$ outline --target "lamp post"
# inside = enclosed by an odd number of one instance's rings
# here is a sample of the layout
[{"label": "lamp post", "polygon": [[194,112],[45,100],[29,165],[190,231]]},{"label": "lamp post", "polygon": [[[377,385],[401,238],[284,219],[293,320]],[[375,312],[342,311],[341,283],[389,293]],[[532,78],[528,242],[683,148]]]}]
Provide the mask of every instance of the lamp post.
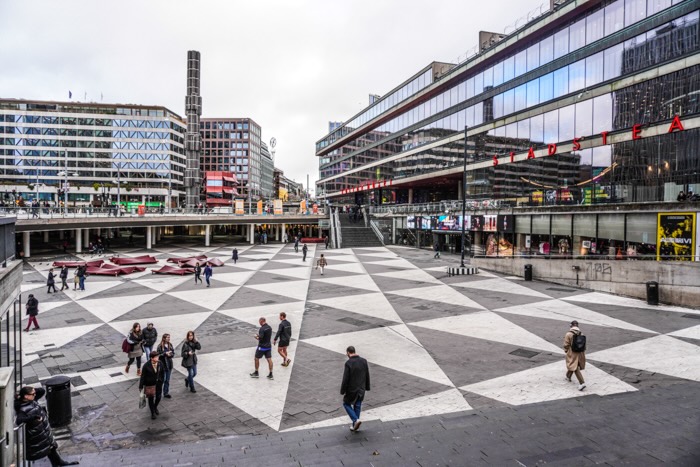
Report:
[{"label": "lamp post", "polygon": [[466,237],[465,232],[466,210],[466,188],[467,152],[467,134],[468,128],[465,124],[464,133],[464,166],[463,170],[462,191],[462,208],[461,243],[461,263],[460,267],[463,268],[465,267],[464,261],[465,257],[465,249]]}]

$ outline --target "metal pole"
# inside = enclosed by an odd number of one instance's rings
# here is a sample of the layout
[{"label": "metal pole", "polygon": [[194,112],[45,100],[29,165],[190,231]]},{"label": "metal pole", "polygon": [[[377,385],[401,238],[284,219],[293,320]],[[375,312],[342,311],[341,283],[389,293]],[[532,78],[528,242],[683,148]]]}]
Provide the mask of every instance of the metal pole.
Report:
[{"label": "metal pole", "polygon": [[120,167],[118,164],[117,169],[117,214],[116,212],[117,217],[119,217],[121,213],[120,194],[121,181],[120,180]]},{"label": "metal pole", "polygon": [[466,210],[466,181],[467,159],[467,132],[468,128],[465,124],[464,133],[464,167],[463,171],[462,192],[462,198],[463,196],[462,205],[461,242],[461,267],[464,268],[465,266],[464,262],[465,256],[465,245],[466,239],[465,232]]},{"label": "metal pole", "polygon": [[65,163],[64,186],[64,215],[67,216],[68,212],[68,162],[67,151],[64,150],[65,158]]}]

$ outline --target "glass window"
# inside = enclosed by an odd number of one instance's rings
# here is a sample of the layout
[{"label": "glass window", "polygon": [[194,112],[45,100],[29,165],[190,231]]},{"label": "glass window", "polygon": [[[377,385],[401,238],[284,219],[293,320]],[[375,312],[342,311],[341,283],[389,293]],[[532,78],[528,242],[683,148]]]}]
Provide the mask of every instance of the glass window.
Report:
[{"label": "glass window", "polygon": [[548,144],[555,143],[559,141],[558,124],[558,110],[554,110],[544,114],[544,142]]},{"label": "glass window", "polygon": [[554,47],[553,40],[553,36],[550,36],[540,41],[539,54],[540,65],[543,65],[553,60]]},{"label": "glass window", "polygon": [[671,6],[672,3],[671,0],[647,0],[647,15],[650,16],[658,12]]},{"label": "glass window", "polygon": [[585,88],[585,64],[586,60],[584,59],[569,65],[569,92],[572,93],[580,90]]},{"label": "glass window", "polygon": [[539,96],[540,86],[539,79],[535,79],[528,82],[526,86],[527,86],[527,107],[531,107],[539,104]]},{"label": "glass window", "polygon": [[569,51],[572,52],[586,45],[586,22],[585,18],[578,21],[570,26],[569,41]]},{"label": "glass window", "polygon": [[505,134],[506,138],[510,140],[514,140],[517,139],[517,135],[518,133],[517,128],[517,124],[516,123],[512,123],[505,126]]},{"label": "glass window", "polygon": [[541,103],[546,102],[553,99],[553,73],[550,73],[539,78],[539,102]]},{"label": "glass window", "polygon": [[503,94],[501,93],[502,94],[497,94],[493,99],[493,114],[496,119],[500,118],[504,115],[503,110]]},{"label": "glass window", "polygon": [[503,93],[504,99],[503,105],[503,109],[504,115],[508,115],[514,111],[514,90],[512,89]]},{"label": "glass window", "polygon": [[478,73],[474,78],[474,94],[475,96],[481,94],[483,91],[483,73]]},{"label": "glass window", "polygon": [[539,48],[540,44],[537,43],[527,49],[527,71],[533,70],[540,66],[539,59]]},{"label": "glass window", "polygon": [[554,60],[567,54],[569,50],[569,28],[565,28],[554,35]]},{"label": "glass window", "polygon": [[546,214],[542,215],[532,215],[532,233],[539,234],[544,234],[549,235],[550,229],[550,214]]},{"label": "glass window", "polygon": [[575,117],[575,109],[574,105],[570,105],[559,109],[559,141],[566,141],[574,139]]},{"label": "glass window", "polygon": [[586,43],[589,44],[598,40],[602,38],[605,34],[605,13],[604,9],[602,9],[586,17]]},{"label": "glass window", "polygon": [[645,213],[643,214],[627,214],[627,232],[626,236],[628,242],[647,243],[654,244],[656,239],[657,219],[657,215],[653,213]]},{"label": "glass window", "polygon": [[624,240],[624,221],[625,217],[624,215],[615,213],[616,214],[598,214],[598,238],[609,240],[616,240],[620,241]]},{"label": "glass window", "polygon": [[474,125],[478,125],[483,123],[483,101],[478,103],[473,106],[474,110]]},{"label": "glass window", "polygon": [[575,105],[575,116],[576,120],[575,131],[575,136],[578,137],[587,136],[592,134],[592,128],[593,100],[589,99],[584,101],[580,102]]},{"label": "glass window", "polygon": [[608,131],[612,129],[612,117],[613,101],[610,93],[593,99],[593,119],[592,134],[598,134],[604,131]]},{"label": "glass window", "polygon": [[517,215],[519,216],[515,216],[515,233],[530,233],[531,216]]},{"label": "glass window", "polygon": [[493,66],[493,87],[498,86],[503,83],[503,62],[500,62]]},{"label": "glass window", "polygon": [[483,86],[484,90],[486,90],[490,89],[493,85],[493,67],[492,67],[490,68],[489,68],[483,72]]},{"label": "glass window", "polygon": [[553,72],[553,97],[557,98],[562,96],[568,94],[569,90],[569,76],[568,78],[569,67],[564,67]]},{"label": "glass window", "polygon": [[562,235],[567,236],[571,235],[572,231],[572,217],[574,216],[570,215],[552,215],[552,224],[551,229],[553,235]]},{"label": "glass window", "polygon": [[617,77],[621,75],[623,51],[623,44],[620,43],[603,51],[604,57],[604,74],[603,79],[606,81]]},{"label": "glass window", "polygon": [[525,109],[527,104],[527,88],[525,84],[519,86],[514,89],[514,111],[519,111]]},{"label": "glass window", "polygon": [[470,99],[475,96],[474,91],[474,77],[471,78],[466,81],[466,85],[467,99]]},{"label": "glass window", "polygon": [[592,156],[591,165],[594,167],[607,167],[611,165],[612,147],[610,144],[605,146],[599,146],[592,148]]},{"label": "glass window", "polygon": [[590,87],[603,81],[603,71],[604,55],[602,51],[598,53],[593,55],[586,58],[585,73],[586,73],[585,86]]},{"label": "glass window", "polygon": [[625,8],[624,19],[625,27],[629,26],[639,21],[640,21],[646,17],[646,4],[647,0],[625,0]]},{"label": "glass window", "polygon": [[508,57],[503,63],[503,82],[506,82],[514,78],[514,57]]},{"label": "glass window", "polygon": [[466,82],[463,82],[459,84],[458,89],[458,101],[463,103],[466,99]]},{"label": "glass window", "polygon": [[474,121],[474,106],[472,106],[465,110],[467,110],[466,116],[467,126],[471,127],[475,125]]},{"label": "glass window", "polygon": [[525,119],[517,122],[517,128],[518,134],[517,138],[523,141],[528,141],[530,137],[530,119]]},{"label": "glass window", "polygon": [[605,35],[609,35],[624,28],[624,0],[617,0],[617,1],[609,5],[604,9],[605,13]]},{"label": "glass window", "polygon": [[519,76],[523,74],[527,71],[527,51],[523,50],[515,55],[515,77]]},{"label": "glass window", "polygon": [[530,141],[534,144],[540,144],[544,143],[544,115],[539,115],[530,118]]}]

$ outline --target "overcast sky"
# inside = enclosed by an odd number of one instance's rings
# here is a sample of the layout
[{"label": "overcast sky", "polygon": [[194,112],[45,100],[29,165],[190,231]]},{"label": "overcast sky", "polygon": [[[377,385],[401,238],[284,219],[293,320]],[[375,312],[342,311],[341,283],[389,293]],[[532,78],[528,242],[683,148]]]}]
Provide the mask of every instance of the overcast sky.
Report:
[{"label": "overcast sky", "polygon": [[293,0],[100,0],[0,0],[0,97],[45,100],[67,100],[70,89],[74,100],[99,102],[103,93],[103,102],[162,105],[184,117],[187,50],[199,50],[202,55],[202,75],[203,117],[250,117],[262,126],[263,140],[277,139],[276,165],[289,177],[306,184],[306,174],[316,181],[318,166],[313,144],[327,133],[327,121],[346,121],[368,104],[368,93],[384,94],[433,61],[454,62],[477,44],[479,30],[512,32],[514,24],[548,0],[435,0],[431,2],[415,0]]}]

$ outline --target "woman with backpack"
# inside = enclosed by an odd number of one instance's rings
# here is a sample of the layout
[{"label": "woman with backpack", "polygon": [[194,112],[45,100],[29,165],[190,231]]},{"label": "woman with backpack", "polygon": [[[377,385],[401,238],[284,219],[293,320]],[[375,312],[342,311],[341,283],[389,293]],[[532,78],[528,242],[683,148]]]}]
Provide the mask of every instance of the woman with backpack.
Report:
[{"label": "woman with backpack", "polygon": [[137,322],[133,324],[132,328],[127,337],[127,343],[131,345],[130,351],[128,353],[128,357],[129,359],[125,368],[125,372],[129,373],[130,366],[136,361],[137,367],[137,376],[141,376],[141,369],[142,363],[141,358],[144,352],[143,345],[144,338],[141,329],[140,324]]},{"label": "woman with backpack", "polygon": [[182,366],[187,369],[188,375],[185,379],[186,388],[189,388],[192,393],[196,393],[196,390],[194,386],[194,379],[197,373],[197,358],[196,351],[201,349],[201,345],[196,339],[194,331],[188,331],[186,339],[182,346],[181,354],[182,360]]},{"label": "woman with backpack", "polygon": [[570,330],[565,334],[563,348],[566,354],[565,358],[567,370],[566,377],[567,381],[571,383],[571,377],[574,373],[579,383],[578,391],[582,391],[586,386],[585,382],[580,370],[585,369],[585,336],[583,336],[578,326],[578,322],[575,320],[570,323]]}]

